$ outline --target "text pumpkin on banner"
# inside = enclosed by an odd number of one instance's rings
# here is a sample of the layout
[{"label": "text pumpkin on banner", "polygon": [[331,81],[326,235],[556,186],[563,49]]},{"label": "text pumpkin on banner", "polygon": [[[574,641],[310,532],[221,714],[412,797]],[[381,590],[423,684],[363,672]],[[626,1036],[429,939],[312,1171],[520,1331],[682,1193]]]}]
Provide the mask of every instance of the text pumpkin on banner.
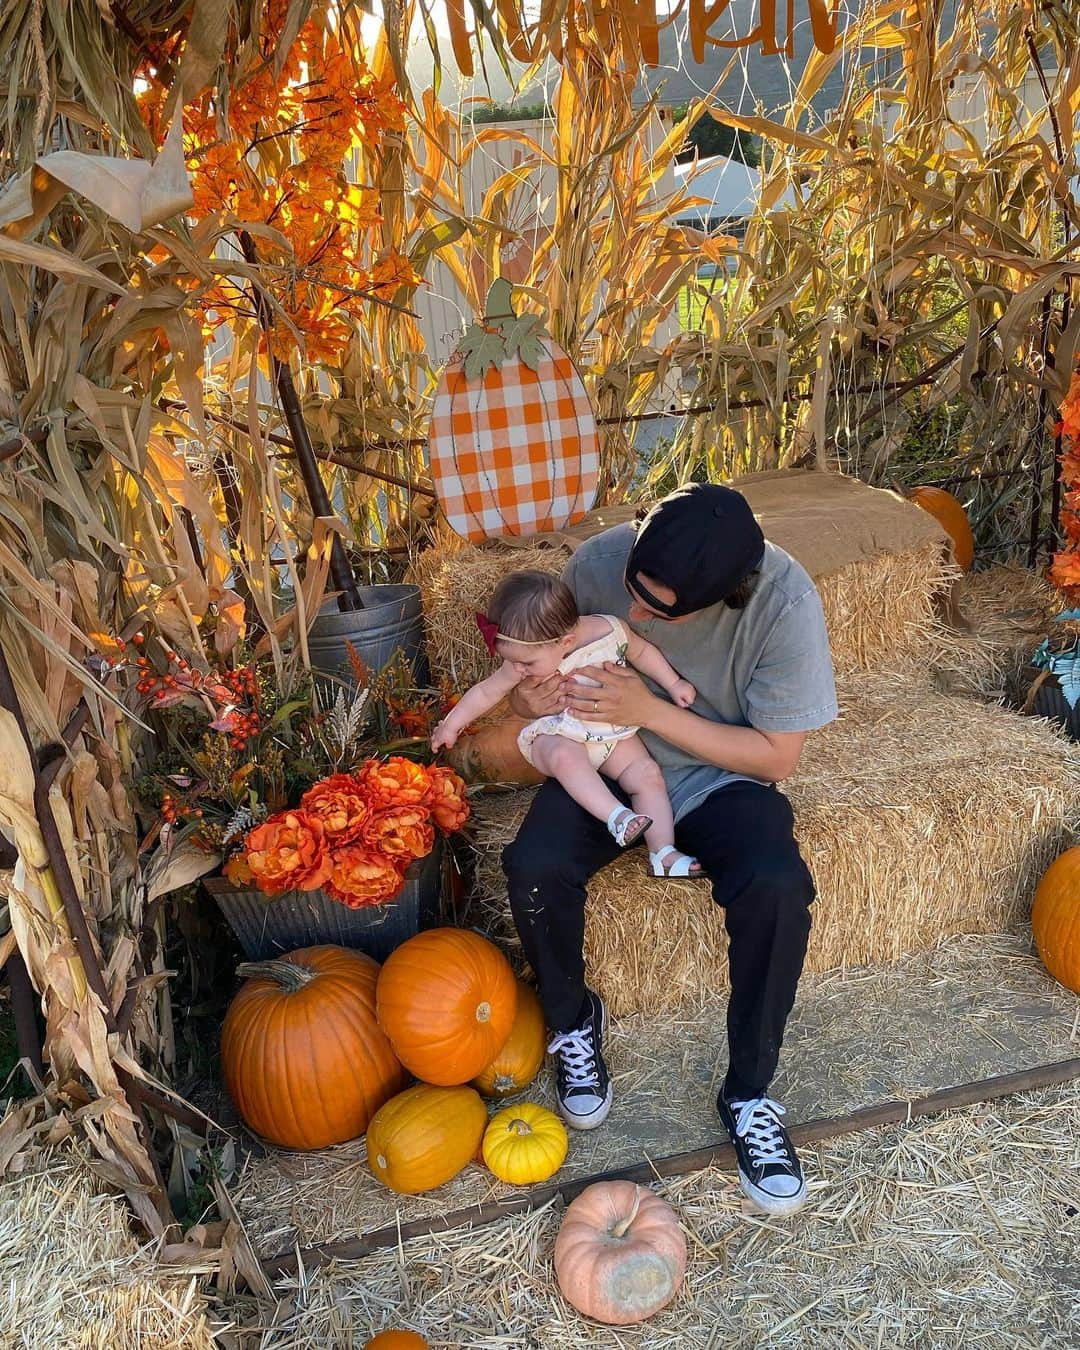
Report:
[{"label": "text pumpkin on banner", "polygon": [[431,473],[446,520],[455,531],[473,543],[498,535],[525,535],[562,529],[580,520],[593,505],[599,480],[599,443],[594,413],[587,393],[573,362],[545,331],[536,315],[514,315],[510,302],[511,285],[501,278],[490,287],[485,318],[470,326],[444,370],[434,400],[429,436]]}]

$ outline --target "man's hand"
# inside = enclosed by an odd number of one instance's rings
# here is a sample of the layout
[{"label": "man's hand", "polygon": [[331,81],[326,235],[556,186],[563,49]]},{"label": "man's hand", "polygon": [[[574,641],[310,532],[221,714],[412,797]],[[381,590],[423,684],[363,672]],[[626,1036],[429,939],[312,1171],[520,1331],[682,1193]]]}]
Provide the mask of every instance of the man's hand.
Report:
[{"label": "man's hand", "polygon": [[595,683],[595,687],[576,681],[571,687],[570,706],[580,720],[647,727],[654,709],[660,701],[652,694],[639,675],[633,669],[606,662],[602,667],[586,666],[576,673]]},{"label": "man's hand", "polygon": [[437,752],[445,748],[452,748],[458,738],[458,734],[444,721],[436,725],[431,736],[431,747],[433,752]]},{"label": "man's hand", "polygon": [[509,697],[510,706],[517,715],[534,719],[563,711],[568,705],[566,691],[567,679],[557,672],[542,679],[531,677],[521,680],[515,687]]},{"label": "man's hand", "polygon": [[673,703],[682,708],[690,708],[697,696],[697,691],[694,685],[688,680],[681,678],[668,691]]}]

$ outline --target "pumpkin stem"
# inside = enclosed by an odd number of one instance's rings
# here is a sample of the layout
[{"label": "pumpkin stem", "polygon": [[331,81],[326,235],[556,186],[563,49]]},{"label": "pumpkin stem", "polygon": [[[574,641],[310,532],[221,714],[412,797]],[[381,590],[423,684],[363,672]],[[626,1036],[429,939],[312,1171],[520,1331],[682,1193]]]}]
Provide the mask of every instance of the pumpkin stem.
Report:
[{"label": "pumpkin stem", "polygon": [[611,1230],[611,1237],[623,1239],[638,1213],[642,1196],[642,1187],[636,1187],[633,1205],[628,1216],[618,1221]]},{"label": "pumpkin stem", "polygon": [[507,1125],[508,1132],[512,1132],[520,1136],[530,1135],[532,1132],[531,1126],[525,1121],[519,1118],[514,1118]]},{"label": "pumpkin stem", "polygon": [[237,975],[246,978],[261,978],[271,980],[288,993],[296,992],[315,979],[318,973],[315,969],[287,960],[269,960],[268,961],[241,963],[237,968]]}]

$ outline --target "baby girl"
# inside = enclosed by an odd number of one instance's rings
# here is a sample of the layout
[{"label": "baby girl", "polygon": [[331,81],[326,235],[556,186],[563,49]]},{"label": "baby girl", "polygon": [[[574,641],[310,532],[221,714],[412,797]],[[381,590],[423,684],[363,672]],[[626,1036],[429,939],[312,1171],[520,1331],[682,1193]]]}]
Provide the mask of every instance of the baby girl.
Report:
[{"label": "baby girl", "polygon": [[[580,615],[573,594],[564,582],[542,571],[518,571],[507,576],[494,591],[486,616],[476,616],[491,653],[503,660],[494,673],[470,689],[433,731],[432,749],[450,748],[468,725],[498,704],[521,680],[563,674],[586,686],[595,683],[576,673],[583,667],[612,662],[631,665],[659,685],[679,707],[689,707],[697,697],[694,686],[680,677],[660,651],[611,615]],[[526,760],[546,776],[555,778],[579,805],[603,822],[621,848],[645,835],[653,876],[696,879],[705,876],[698,861],[675,848],[673,814],[661,771],[633,727],[597,722],[585,723],[569,709],[534,720],[523,728],[517,741]],[[633,808],[625,807],[603,780],[615,781],[629,797]]]}]

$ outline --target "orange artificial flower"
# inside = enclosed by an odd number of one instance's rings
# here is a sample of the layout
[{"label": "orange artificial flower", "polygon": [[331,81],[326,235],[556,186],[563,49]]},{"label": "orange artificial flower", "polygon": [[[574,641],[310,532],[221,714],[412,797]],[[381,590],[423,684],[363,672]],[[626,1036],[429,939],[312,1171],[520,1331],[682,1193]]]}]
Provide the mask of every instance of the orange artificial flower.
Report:
[{"label": "orange artificial flower", "polygon": [[325,884],[326,892],[336,900],[351,908],[360,908],[376,905],[395,898],[404,886],[403,872],[384,854],[360,842],[342,846],[334,851],[330,874]]},{"label": "orange artificial flower", "polygon": [[225,864],[223,868],[223,874],[234,886],[239,887],[249,886],[254,879],[254,875],[246,859],[242,853],[236,853]]},{"label": "orange artificial flower", "polygon": [[350,774],[336,773],[314,784],[301,798],[301,807],[322,822],[328,846],[333,847],[354,841],[361,833],[371,814],[362,785]]},{"label": "orange artificial flower", "polygon": [[322,886],[330,875],[331,861],[327,848],[323,823],[315,816],[303,810],[280,812],[250,832],[245,843],[245,855],[257,887],[265,893],[276,894],[291,890],[312,890]]},{"label": "orange artificial flower", "polygon": [[371,816],[364,831],[364,842],[381,851],[393,859],[403,868],[414,859],[427,855],[433,848],[435,832],[429,821],[429,812],[425,806],[392,806],[376,812]]},{"label": "orange artificial flower", "polygon": [[384,760],[368,760],[356,775],[373,810],[391,806],[427,806],[431,791],[428,773],[422,766],[399,755]]},{"label": "orange artificial flower", "polygon": [[470,812],[464,781],[449,767],[434,764],[427,772],[431,785],[430,812],[436,824],[445,832],[449,833],[461,828],[469,818]]}]

